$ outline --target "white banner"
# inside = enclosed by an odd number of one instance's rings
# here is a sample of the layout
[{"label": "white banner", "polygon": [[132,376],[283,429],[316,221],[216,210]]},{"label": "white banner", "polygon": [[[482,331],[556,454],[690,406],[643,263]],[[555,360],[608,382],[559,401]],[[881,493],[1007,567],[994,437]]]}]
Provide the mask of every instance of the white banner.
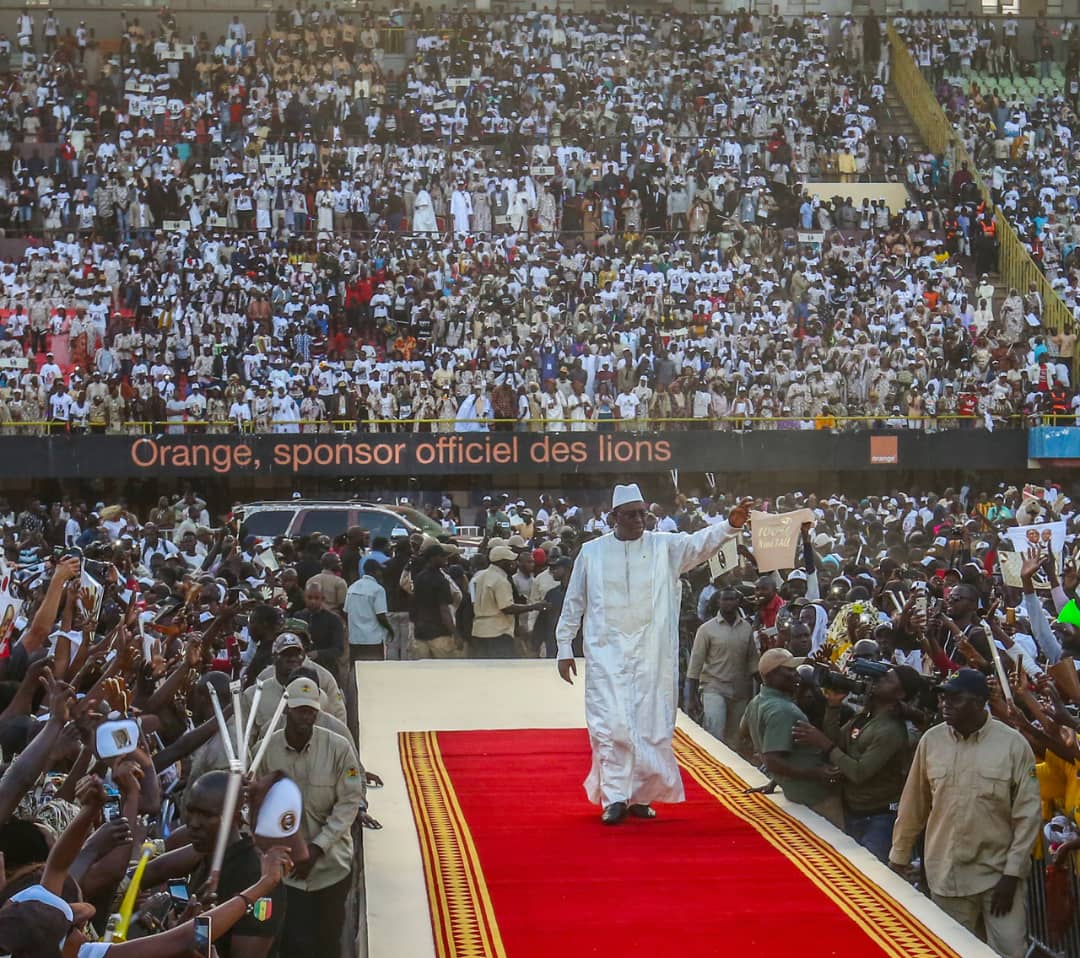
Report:
[{"label": "white banner", "polygon": [[802,524],[815,522],[815,514],[810,509],[801,509],[789,513],[775,514],[753,511],[750,516],[753,551],[758,570],[764,572],[794,568],[795,553],[798,545]]},{"label": "white banner", "polygon": [[[88,619],[96,622],[99,616],[104,594],[104,585],[88,573],[84,569],[81,574],[79,603]],[[84,592],[85,599],[89,601],[89,608],[84,600]]]},{"label": "white banner", "polygon": [[0,657],[6,657],[10,652],[11,635],[17,619],[21,613],[23,605],[22,599],[15,592],[15,577],[12,568],[0,557]]}]

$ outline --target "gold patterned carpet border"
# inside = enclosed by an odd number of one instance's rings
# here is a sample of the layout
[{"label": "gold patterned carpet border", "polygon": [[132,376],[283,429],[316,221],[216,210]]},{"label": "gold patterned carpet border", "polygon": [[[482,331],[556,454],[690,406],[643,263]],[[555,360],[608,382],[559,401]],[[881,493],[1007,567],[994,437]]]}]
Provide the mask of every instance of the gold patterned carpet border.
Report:
[{"label": "gold patterned carpet border", "polygon": [[467,822],[461,812],[454,789],[441,758],[435,732],[399,732],[399,749],[420,842],[437,955],[441,958],[506,958],[487,888]]},{"label": "gold patterned carpet border", "polygon": [[703,788],[732,813],[752,827],[786,857],[879,945],[883,953],[898,958],[959,958],[958,954],[823,839],[765,796],[755,793],[746,795],[747,783],[679,729],[675,729],[674,751],[680,765]]}]

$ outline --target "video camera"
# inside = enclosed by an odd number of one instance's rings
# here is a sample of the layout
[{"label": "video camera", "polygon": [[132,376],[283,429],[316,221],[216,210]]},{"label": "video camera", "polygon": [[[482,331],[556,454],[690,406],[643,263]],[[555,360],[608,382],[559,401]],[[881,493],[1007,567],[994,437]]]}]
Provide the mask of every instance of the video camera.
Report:
[{"label": "video camera", "polygon": [[[824,690],[841,691],[865,697],[873,683],[892,669],[893,665],[888,662],[859,656],[849,660],[844,671],[835,670],[825,663],[806,663],[799,667],[800,678]],[[932,711],[936,705],[937,686],[924,677],[920,677],[917,693],[909,698],[909,705]]]},{"label": "video camera", "polygon": [[810,676],[803,675],[804,679],[809,677],[812,683],[825,690],[840,691],[857,694],[865,694],[873,681],[887,673],[892,667],[889,663],[867,658],[858,657],[850,660],[845,671],[834,670],[824,663],[809,663],[811,670]]}]

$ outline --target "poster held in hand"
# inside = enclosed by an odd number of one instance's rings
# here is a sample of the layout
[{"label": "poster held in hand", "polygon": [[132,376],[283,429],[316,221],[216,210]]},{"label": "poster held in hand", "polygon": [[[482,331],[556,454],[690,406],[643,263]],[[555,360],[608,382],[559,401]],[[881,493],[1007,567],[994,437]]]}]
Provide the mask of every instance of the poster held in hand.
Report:
[{"label": "poster held in hand", "polygon": [[1049,553],[1054,556],[1057,570],[1059,574],[1063,571],[1063,556],[1065,547],[1066,521],[1052,522],[1010,527],[1004,530],[1015,551],[1023,556],[1032,548],[1038,548],[1043,555]]},{"label": "poster held in hand", "polygon": [[708,560],[710,579],[713,580],[733,570],[738,565],[738,544],[736,539],[733,537],[726,540],[717,554]]},{"label": "poster held in hand", "polygon": [[815,514],[807,508],[787,513],[775,514],[755,511],[750,512],[752,546],[759,573],[795,567],[795,555],[799,540],[802,524],[815,521]]}]

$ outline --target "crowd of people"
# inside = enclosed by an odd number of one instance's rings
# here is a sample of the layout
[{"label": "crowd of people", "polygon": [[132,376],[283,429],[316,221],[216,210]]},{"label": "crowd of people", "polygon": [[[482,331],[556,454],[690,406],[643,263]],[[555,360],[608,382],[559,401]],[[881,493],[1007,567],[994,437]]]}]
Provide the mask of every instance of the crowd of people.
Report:
[{"label": "crowd of people", "polygon": [[270,237],[401,230],[422,234],[563,233],[593,238],[605,232],[679,229],[699,233],[714,213],[734,214],[742,204],[756,217],[769,183],[784,187],[828,173],[854,178],[895,169],[898,147],[876,134],[885,86],[856,69],[866,52],[877,70],[881,40],[852,22],[843,38],[831,36],[828,18],[786,21],[754,16],[680,17],[613,12],[600,17],[548,12],[477,19],[466,13],[428,23],[419,11],[415,57],[400,74],[383,68],[383,31],[372,21],[303,4],[278,14],[258,36],[235,16],[226,37],[181,37],[167,13],[151,31],[125,21],[119,54],[106,58],[92,41],[83,59],[65,44],[45,55],[20,53],[5,119],[10,167],[7,225],[49,236],[72,232],[124,245],[173,224],[195,233],[221,228]]},{"label": "crowd of people", "polygon": [[[259,35],[235,16],[224,37],[181,38],[167,12],[149,30],[126,20],[118,48],[49,11],[24,12],[15,38],[0,37],[0,70],[11,82],[0,108],[0,226],[29,244],[0,268],[0,434],[671,429],[1015,427],[1076,420],[1072,333],[1045,334],[1036,290],[994,290],[995,238],[970,174],[881,131],[890,56],[877,20],[534,12],[481,19],[416,10],[392,21],[415,32],[416,54],[399,74],[386,67],[384,23],[304,6],[279,10]],[[366,801],[380,779],[360,763],[352,663],[362,659],[557,658],[559,613],[582,545],[610,531],[614,511],[581,498],[488,496],[476,518],[484,543],[474,554],[449,536],[373,539],[363,530],[262,542],[190,490],[139,515],[124,502],[0,502],[0,863],[0,954],[188,955],[208,908],[219,955],[339,953],[359,834],[379,826]],[[684,708],[727,745],[759,763],[790,800],[815,809],[912,879],[1002,955],[1024,954],[1024,887],[1037,832],[1049,823],[1047,861],[1063,868],[1080,844],[1077,821],[1080,515],[1058,484],[859,497],[794,493],[753,505],[770,512],[811,510],[787,568],[760,570],[750,523],[731,569],[700,568],[681,579],[680,688]],[[1023,72],[1010,25],[911,17],[897,24],[932,77],[988,182],[1069,304],[1076,305],[1072,128],[1079,91],[1074,37],[1036,33],[1042,100],[1024,103],[956,80],[975,70],[1004,79]],[[737,498],[713,490],[648,506],[646,529],[674,534],[721,522]],[[228,715],[239,680],[261,762],[231,820]],[[812,197],[804,182],[905,182],[906,204]],[[1062,524],[1064,553],[1014,553],[1005,530]],[[259,826],[283,777],[300,788],[292,836]],[[426,508],[445,527],[468,506],[445,497]],[[921,872],[910,870],[922,831]],[[225,865],[212,875],[220,835]]]},{"label": "crowd of people", "polygon": [[[345,682],[345,646],[323,647],[328,630],[343,634],[342,621],[316,600],[318,582],[306,582],[308,599],[295,609],[281,603],[282,587],[264,584],[243,555],[219,535],[210,558],[191,566],[186,529],[196,517],[208,522],[203,501],[189,494],[155,519],[135,525],[119,505],[88,515],[85,503],[56,502],[47,512],[35,500],[5,519],[0,734],[5,762],[0,785],[0,952],[26,957],[56,955],[206,955],[341,954],[347,933],[345,901],[354,884],[354,830],[379,824],[365,813],[367,785],[381,783],[360,764],[356,749],[355,684]],[[248,730],[243,740],[232,732],[234,709]],[[243,696],[229,687],[242,680]]]},{"label": "crowd of people", "polygon": [[[384,68],[382,24],[305,7],[279,11],[260,36],[236,18],[220,41],[183,42],[167,14],[150,30],[126,20],[120,51],[107,58],[90,31],[28,19],[11,56],[12,94],[0,109],[0,170],[13,229],[34,238],[21,256],[0,264],[0,432],[432,430],[654,428],[859,428],[883,419],[902,429],[1073,421],[1072,333],[1042,334],[1040,297],[1030,289],[994,296],[994,245],[972,241],[984,212],[942,202],[938,161],[881,129],[889,47],[876,20],[611,14],[410,15],[417,52],[401,74]],[[907,182],[908,202],[810,195],[801,184],[817,179]]]},{"label": "crowd of people", "polygon": [[[931,83],[995,204],[1005,212],[1032,257],[1076,315],[1077,259],[1075,253],[1080,233],[1075,133],[1080,102],[1080,37],[1073,23],[1051,24],[1041,17],[1033,21],[1030,40],[1021,46],[1016,19],[994,20],[963,17],[922,17],[898,18],[896,24]],[[947,170],[953,194],[974,196],[978,187],[968,169]]]},{"label": "crowd of people", "polygon": [[[369,659],[556,658],[560,616],[579,551],[615,522],[612,509],[575,497],[487,495],[475,519],[484,539],[478,551],[461,548],[451,536],[372,539],[358,526],[337,537],[260,540],[188,489],[139,516],[123,501],[0,502],[3,545],[0,748],[7,763],[0,779],[0,845],[5,869],[0,894],[0,950],[45,955],[73,925],[92,940],[84,954],[187,954],[194,915],[212,902],[203,886],[219,829],[231,829],[212,925],[220,954],[293,954],[306,945],[336,954],[353,871],[354,833],[379,826],[367,807],[367,787],[381,782],[359,762],[352,662]],[[1023,886],[1040,817],[1074,819],[1078,682],[1071,655],[1080,650],[1077,547],[1080,516],[1064,489],[1047,485],[858,497],[797,492],[752,504],[772,513],[809,509],[787,568],[758,569],[751,523],[727,569],[704,566],[683,576],[679,631],[682,706],[727,745],[761,762],[788,798],[824,813],[881,858],[908,867],[912,839],[927,825],[922,863],[934,899],[971,928],[985,912],[994,948],[1012,956],[1017,919],[1023,936]],[[260,854],[259,814],[223,822],[232,744],[222,739],[214,698],[229,712],[231,680],[243,686],[242,708],[266,746],[251,805],[270,776],[287,775],[303,792],[292,846]],[[645,528],[672,535],[722,522],[736,498],[715,491],[648,505]],[[944,797],[962,785],[965,795],[983,794],[992,828],[968,855],[964,829],[976,827]],[[1028,526],[1033,540],[1064,523],[1059,551],[1021,553],[1007,577],[1010,526]],[[133,719],[131,750],[104,758],[101,733]],[[145,849],[138,907],[123,922],[125,890]],[[421,507],[470,519],[469,506],[444,497]],[[935,690],[944,684],[944,720],[965,739],[942,738]],[[954,778],[945,752],[971,763],[971,780]],[[991,740],[977,734],[987,701],[994,716]],[[1009,792],[1010,775],[1037,766],[1037,775]],[[971,909],[979,894],[1006,910]],[[287,690],[283,726],[274,711]],[[958,744],[974,734],[977,754]],[[1053,859],[1062,864],[1078,839]]]}]

